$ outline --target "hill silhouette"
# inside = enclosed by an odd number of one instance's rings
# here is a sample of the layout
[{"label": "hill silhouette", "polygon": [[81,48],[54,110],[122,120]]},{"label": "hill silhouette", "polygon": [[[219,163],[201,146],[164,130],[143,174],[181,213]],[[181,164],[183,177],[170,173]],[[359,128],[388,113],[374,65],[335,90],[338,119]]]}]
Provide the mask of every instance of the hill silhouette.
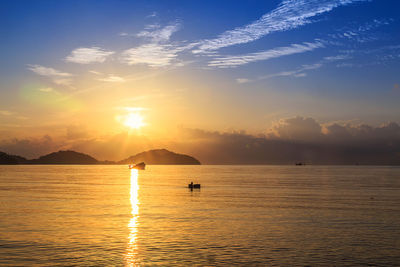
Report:
[{"label": "hill silhouette", "polygon": [[174,153],[165,149],[156,149],[147,151],[137,154],[119,162],[118,163],[122,164],[126,164],[144,162],[151,165],[199,165],[201,164],[198,160],[193,157],[187,155]]},{"label": "hill silhouette", "polygon": [[179,154],[163,149],[158,149],[154,150],[151,150],[137,154],[119,162],[109,161],[99,161],[91,156],[86,154],[70,150],[54,152],[40,157],[36,159],[29,160],[20,156],[12,155],[2,152],[0,152],[0,164],[6,165],[25,164],[74,164],[79,165],[108,164],[127,164],[143,162],[147,164],[163,164],[186,165],[198,165],[201,163],[196,159],[187,155]]},{"label": "hill silhouette", "polygon": [[32,160],[30,160],[29,164],[96,164],[100,163],[94,158],[86,154],[67,150],[69,151],[62,151],[54,152],[36,159]]},{"label": "hill silhouette", "polygon": [[6,153],[2,152],[0,152],[0,164],[6,164],[11,165],[20,164],[24,164],[28,162],[29,161],[25,158],[18,156],[14,155],[10,155]]}]

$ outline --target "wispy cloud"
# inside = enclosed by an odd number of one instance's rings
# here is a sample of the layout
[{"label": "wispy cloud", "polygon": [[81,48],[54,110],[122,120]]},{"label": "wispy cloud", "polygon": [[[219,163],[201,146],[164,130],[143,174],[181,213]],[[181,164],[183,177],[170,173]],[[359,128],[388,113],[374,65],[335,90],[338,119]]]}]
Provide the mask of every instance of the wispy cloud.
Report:
[{"label": "wispy cloud", "polygon": [[306,42],[302,44],[292,44],[291,46],[283,47],[276,48],[265,51],[240,55],[222,57],[216,58],[212,60],[208,63],[208,66],[213,67],[225,68],[230,67],[234,67],[258,61],[271,59],[289,55],[307,52],[315,49],[325,47],[321,41],[316,41],[312,43]]},{"label": "wispy cloud", "polygon": [[[129,65],[139,64],[143,64],[147,65],[151,67],[163,67],[171,65],[175,62],[179,52],[190,49],[192,46],[191,44],[187,45],[163,44],[154,43],[150,43],[126,50],[121,54],[121,61]],[[175,66],[180,66],[184,62],[178,62]]]},{"label": "wispy cloud", "polygon": [[322,67],[324,65],[321,63],[314,63],[316,64],[307,65],[303,65],[299,68],[295,70],[279,72],[279,73],[272,74],[260,77],[259,76],[259,80],[262,79],[266,79],[276,77],[288,76],[299,77],[304,77],[308,75],[305,72],[305,71],[318,69]]},{"label": "wispy cloud", "polygon": [[245,78],[237,78],[236,81],[241,84],[244,83],[246,83],[250,81],[249,79]]},{"label": "wispy cloud", "polygon": [[290,76],[298,78],[307,76],[307,73],[304,71],[313,70],[323,67],[322,66],[324,65],[320,63],[315,63],[317,64],[308,65],[304,65],[297,69],[288,71],[284,71],[267,75],[261,76],[254,80],[249,79],[245,78],[240,78],[236,79],[237,83],[241,84],[246,83],[267,79],[275,77],[285,77]]},{"label": "wispy cloud", "polygon": [[75,88],[73,87],[72,86],[72,79],[66,78],[57,78],[53,79],[53,82],[58,85],[68,86],[69,87],[73,89]]},{"label": "wispy cloud", "polygon": [[161,25],[155,24],[147,25],[143,31],[139,32],[136,36],[145,38],[148,43],[123,51],[120,56],[120,61],[129,65],[144,64],[153,67],[163,67],[171,65],[178,67],[185,64],[181,61],[177,62],[178,53],[191,49],[198,43],[185,44],[184,42],[170,42],[171,35],[181,28],[180,23],[176,22],[161,28]]},{"label": "wispy cloud", "polygon": [[395,20],[388,18],[390,19],[375,19],[371,21],[367,22],[362,25],[337,29],[335,33],[327,35],[333,40],[341,40],[346,39],[350,41],[354,41],[360,43],[364,43],[377,40],[378,38],[377,34],[372,35],[370,32],[382,26],[391,24]]},{"label": "wispy cloud", "polygon": [[338,67],[361,67],[381,65],[388,64],[386,63],[400,58],[400,45],[387,45],[376,48],[370,49],[353,49],[341,51],[353,57],[358,57],[360,61],[356,62],[346,62],[335,65]]},{"label": "wispy cloud", "polygon": [[54,77],[71,77],[72,75],[72,74],[64,72],[59,71],[55,69],[49,67],[45,67],[40,65],[28,65],[28,69],[39,75],[43,76]]},{"label": "wispy cloud", "polygon": [[99,63],[105,62],[106,58],[115,53],[112,51],[108,51],[104,49],[97,47],[91,47],[89,48],[78,48],[72,51],[70,55],[65,58],[66,62],[70,62],[82,64]]},{"label": "wispy cloud", "polygon": [[289,30],[302,26],[311,22],[310,18],[328,12],[337,7],[365,0],[285,0],[275,9],[264,15],[259,19],[250,24],[227,31],[221,34],[216,38],[202,41],[197,50],[192,51],[195,53],[199,53],[216,50],[224,47],[251,42],[257,40],[270,33]]},{"label": "wispy cloud", "polygon": [[158,13],[157,15],[157,12],[153,11],[155,12],[153,12],[146,16],[148,18],[152,18],[157,17]]},{"label": "wispy cloud", "polygon": [[39,75],[44,76],[51,78],[54,83],[60,85],[67,86],[71,88],[75,88],[71,86],[72,82],[71,78],[73,75],[69,73],[63,72],[60,71],[53,68],[41,66],[42,65],[28,65],[28,69]]},{"label": "wispy cloud", "polygon": [[[335,34],[328,34],[327,37],[320,41],[325,46],[342,46],[343,44],[335,42],[335,40],[342,39],[346,39],[358,42],[364,42],[374,40],[376,37],[371,37],[369,32],[381,26],[390,24],[394,19],[375,19],[356,27],[338,29]],[[259,77],[254,80],[259,80],[282,76],[303,77],[307,76],[306,71],[316,69],[315,66],[321,67],[330,62],[343,61],[351,58],[356,54],[376,54],[383,51],[398,49],[400,46],[392,45],[394,46],[386,46],[379,48],[370,50],[366,49],[348,50],[342,50],[339,55],[325,57],[317,63],[310,65],[303,65],[298,69],[271,74]],[[391,55],[380,55],[379,58],[371,62],[363,64],[356,64],[347,62],[343,62],[336,65],[338,67],[350,67],[363,66],[377,64],[387,59],[386,57],[390,58]],[[235,80],[239,83],[245,83],[255,81],[247,78],[239,78]],[[228,62],[216,62],[219,58],[210,62],[228,65]],[[250,55],[258,55],[254,53]],[[231,57],[226,57],[223,59],[230,58]],[[224,65],[221,67],[228,67]]]},{"label": "wispy cloud", "polygon": [[341,55],[332,56],[328,56],[313,64],[305,64],[296,69],[292,70],[284,71],[279,72],[257,77],[257,78],[252,80],[247,78],[240,78],[236,79],[236,82],[241,84],[268,79],[276,77],[286,77],[291,76],[296,78],[305,77],[307,76],[307,71],[314,70],[318,69],[329,63],[334,62],[345,60],[351,58],[351,56],[347,54],[339,54]]},{"label": "wispy cloud", "polygon": [[108,77],[97,79],[100,81],[111,82],[118,83],[122,83],[126,81],[124,78],[117,76],[113,75],[109,75]]},{"label": "wispy cloud", "polygon": [[121,60],[125,63],[129,65],[140,64],[144,64],[148,65],[152,67],[161,67],[170,65],[172,61],[177,57],[177,50],[174,46],[170,45],[147,44],[138,47],[129,49],[123,52]]},{"label": "wispy cloud", "polygon": [[181,27],[181,25],[177,22],[174,23],[161,28],[159,24],[153,25],[155,24],[149,25],[145,28],[147,29],[140,32],[135,36],[139,37],[143,37],[150,40],[155,43],[164,42],[169,41],[172,34],[178,31]]},{"label": "wispy cloud", "polygon": [[102,75],[102,73],[97,71],[91,70],[89,70],[89,73],[97,75]]}]

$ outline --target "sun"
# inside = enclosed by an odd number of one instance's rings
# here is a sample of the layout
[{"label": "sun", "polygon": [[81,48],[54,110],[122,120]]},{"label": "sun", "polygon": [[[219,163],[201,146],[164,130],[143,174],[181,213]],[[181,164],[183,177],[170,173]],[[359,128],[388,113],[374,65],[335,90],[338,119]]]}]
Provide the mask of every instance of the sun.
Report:
[{"label": "sun", "polygon": [[130,113],[125,117],[124,121],[124,125],[132,129],[138,129],[145,125],[144,121],[143,123],[143,118],[140,114],[136,113]]}]

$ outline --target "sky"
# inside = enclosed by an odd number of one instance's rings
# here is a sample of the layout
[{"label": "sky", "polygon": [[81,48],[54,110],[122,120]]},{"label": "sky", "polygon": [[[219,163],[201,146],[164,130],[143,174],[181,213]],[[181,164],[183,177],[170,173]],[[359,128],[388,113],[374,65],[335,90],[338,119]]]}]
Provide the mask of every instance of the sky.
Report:
[{"label": "sky", "polygon": [[[265,142],[274,140],[319,144],[339,144],[344,147],[350,142],[365,140],[360,146],[368,146],[374,143],[397,144],[400,139],[400,16],[398,12],[400,4],[397,0],[323,0],[233,1],[2,1],[0,8],[0,132],[0,150],[32,158],[60,149],[73,149],[92,154],[100,159],[118,160],[146,149],[164,147],[199,156],[205,162],[239,163],[243,158],[232,159],[228,153],[214,159],[215,147],[228,140],[235,146],[244,146],[248,150],[254,140]],[[246,139],[242,145],[235,137]],[[220,149],[228,150],[224,144]],[[260,155],[254,152],[254,158]]]}]

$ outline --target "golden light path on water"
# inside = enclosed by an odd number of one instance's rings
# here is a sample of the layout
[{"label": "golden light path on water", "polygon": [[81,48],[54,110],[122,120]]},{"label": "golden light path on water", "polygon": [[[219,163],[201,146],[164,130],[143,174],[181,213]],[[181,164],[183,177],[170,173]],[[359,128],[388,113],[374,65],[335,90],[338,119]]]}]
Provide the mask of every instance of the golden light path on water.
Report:
[{"label": "golden light path on water", "polygon": [[138,169],[131,169],[131,177],[130,175],[131,183],[130,193],[131,211],[132,216],[128,225],[129,231],[129,240],[127,249],[126,254],[126,266],[134,266],[138,265],[137,252],[137,227],[138,222],[137,222],[139,215],[139,204],[138,193],[139,189],[138,180]]}]

